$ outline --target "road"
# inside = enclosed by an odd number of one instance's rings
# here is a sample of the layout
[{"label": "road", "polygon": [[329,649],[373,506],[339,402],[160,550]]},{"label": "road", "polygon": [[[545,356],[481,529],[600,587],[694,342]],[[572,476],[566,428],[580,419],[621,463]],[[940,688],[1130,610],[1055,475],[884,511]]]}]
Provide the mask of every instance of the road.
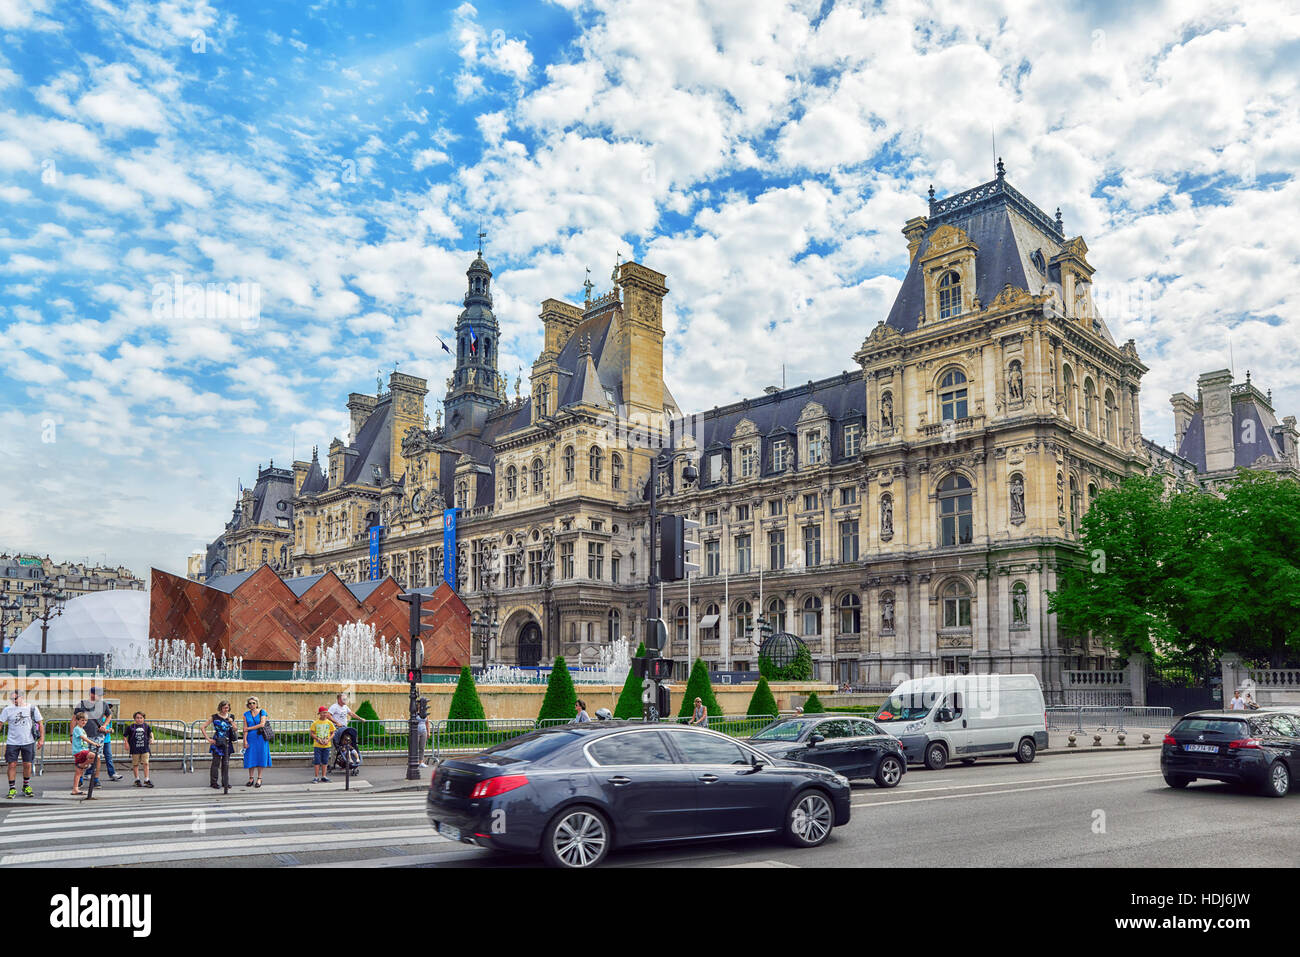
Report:
[{"label": "road", "polygon": [[[914,768],[894,791],[855,784],[852,821],[818,850],[796,850],[770,839],[732,841],[617,853],[608,862],[613,867],[897,867],[902,866],[1161,867],[1292,866],[1300,843],[1300,792],[1280,801],[1236,791],[1226,786],[1202,781],[1181,792],[1166,788],[1159,773],[1157,750],[1130,753],[1046,756],[1029,765],[999,759],[932,772]],[[423,814],[423,792],[356,792],[301,796],[196,796],[95,804],[91,827],[85,806],[59,807],[5,802],[0,829],[0,867],[32,865],[267,866],[500,867],[537,865],[536,858],[506,856],[449,842],[432,833]]]}]

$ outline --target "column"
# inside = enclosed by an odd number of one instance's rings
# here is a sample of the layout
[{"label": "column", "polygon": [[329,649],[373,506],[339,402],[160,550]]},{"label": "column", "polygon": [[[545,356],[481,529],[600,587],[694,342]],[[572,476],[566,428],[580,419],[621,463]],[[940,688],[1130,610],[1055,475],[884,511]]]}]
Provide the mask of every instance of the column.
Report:
[{"label": "column", "polygon": [[979,612],[974,619],[974,629],[972,653],[972,660],[976,654],[991,655],[993,650],[989,638],[989,618],[992,610],[990,598],[989,579],[987,570],[981,570],[976,573],[976,600],[979,606]]}]

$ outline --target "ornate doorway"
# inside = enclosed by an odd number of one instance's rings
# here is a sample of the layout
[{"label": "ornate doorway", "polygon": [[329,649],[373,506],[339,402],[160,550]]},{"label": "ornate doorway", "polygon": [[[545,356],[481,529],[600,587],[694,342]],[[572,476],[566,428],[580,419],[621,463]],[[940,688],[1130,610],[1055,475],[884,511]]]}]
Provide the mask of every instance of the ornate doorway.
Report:
[{"label": "ornate doorway", "polygon": [[542,635],[540,627],[536,622],[530,621],[520,631],[518,640],[517,659],[519,667],[535,667],[539,665],[542,655]]}]

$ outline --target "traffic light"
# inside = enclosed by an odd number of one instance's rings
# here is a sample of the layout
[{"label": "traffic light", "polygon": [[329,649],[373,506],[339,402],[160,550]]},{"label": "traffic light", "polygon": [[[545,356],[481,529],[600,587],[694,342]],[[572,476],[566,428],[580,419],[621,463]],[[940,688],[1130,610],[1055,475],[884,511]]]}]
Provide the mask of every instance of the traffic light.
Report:
[{"label": "traffic light", "polygon": [[428,715],[428,711],[429,699],[425,697],[418,698],[417,707],[417,712],[420,719],[427,719]]},{"label": "traffic light", "polygon": [[667,717],[671,716],[671,697],[666,685],[660,683],[657,687],[657,709],[660,716]]},{"label": "traffic light", "polygon": [[648,619],[646,623],[647,627],[646,636],[646,647],[651,650],[660,651],[667,646],[667,635],[666,626],[662,619]]},{"label": "traffic light", "polygon": [[406,602],[410,606],[409,613],[408,634],[413,638],[418,637],[421,633],[435,630],[435,626],[422,620],[423,616],[433,614],[433,609],[422,609],[422,603],[428,596],[413,592],[399,596],[399,600]]},{"label": "traffic light", "polygon": [[672,660],[663,658],[654,658],[647,661],[645,677],[658,681],[664,681],[670,679],[672,674],[673,664]]},{"label": "traffic light", "polygon": [[647,672],[647,667],[649,659],[645,657],[634,657],[631,661],[631,672],[638,678],[645,679]]},{"label": "traffic light", "polygon": [[406,674],[408,683],[412,684],[416,683],[417,679],[417,672],[413,669],[408,669]]},{"label": "traffic light", "polygon": [[659,518],[660,549],[659,554],[659,580],[666,582],[684,580],[690,573],[699,571],[699,564],[688,560],[689,550],[701,547],[699,543],[686,540],[688,533],[699,528],[699,523],[685,518],[679,515],[664,515]]}]

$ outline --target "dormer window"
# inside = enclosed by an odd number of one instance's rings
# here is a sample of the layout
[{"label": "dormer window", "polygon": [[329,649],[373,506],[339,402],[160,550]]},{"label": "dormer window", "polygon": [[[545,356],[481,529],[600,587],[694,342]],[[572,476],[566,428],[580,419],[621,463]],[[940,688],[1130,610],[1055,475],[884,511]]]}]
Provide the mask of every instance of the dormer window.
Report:
[{"label": "dormer window", "polygon": [[939,303],[939,319],[945,319],[958,316],[962,311],[962,294],[960,278],[955,271],[949,271],[942,276],[938,285]]},{"label": "dormer window", "polygon": [[807,434],[808,464],[813,465],[822,463],[825,459],[823,438],[821,430],[817,429],[812,429]]},{"label": "dormer window", "polygon": [[778,440],[773,443],[772,454],[772,468],[774,472],[782,472],[787,468],[788,454],[788,443],[784,440]]},{"label": "dormer window", "polygon": [[966,385],[967,379],[962,371],[954,369],[945,374],[940,382],[941,420],[946,421],[954,421],[967,417],[967,392]]}]

